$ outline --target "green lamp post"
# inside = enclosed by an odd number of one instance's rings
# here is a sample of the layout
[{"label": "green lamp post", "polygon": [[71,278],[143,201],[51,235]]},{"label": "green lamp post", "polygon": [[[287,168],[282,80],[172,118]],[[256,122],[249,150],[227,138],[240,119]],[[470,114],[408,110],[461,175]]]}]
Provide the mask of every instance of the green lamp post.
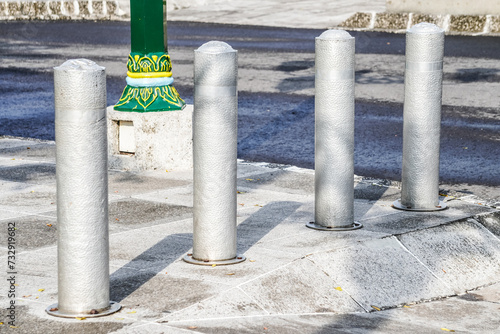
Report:
[{"label": "green lamp post", "polygon": [[114,106],[114,110],[132,112],[153,112],[175,110],[181,110],[186,105],[172,85],[173,81],[170,56],[167,51],[166,12],[166,5],[165,0],[130,0],[131,24],[131,51],[128,58],[127,84],[118,103]]}]

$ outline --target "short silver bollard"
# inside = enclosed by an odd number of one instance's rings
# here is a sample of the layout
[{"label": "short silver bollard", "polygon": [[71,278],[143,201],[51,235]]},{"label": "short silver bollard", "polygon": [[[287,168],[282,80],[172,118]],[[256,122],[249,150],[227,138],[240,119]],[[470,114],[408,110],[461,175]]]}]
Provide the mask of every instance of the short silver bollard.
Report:
[{"label": "short silver bollard", "polygon": [[184,260],[189,263],[203,265],[224,265],[238,263],[245,260],[244,255],[237,255],[237,193],[236,189],[237,175],[237,111],[238,107],[237,90],[237,51],[224,42],[212,41],[203,45],[195,51],[194,64],[194,103],[193,126],[193,182],[194,186],[193,239],[193,253],[185,256]]},{"label": "short silver bollard", "polygon": [[58,267],[58,303],[50,306],[46,309],[47,313],[54,316],[71,318],[105,316],[120,310],[120,304],[110,301],[109,272],[107,145],[106,108],[106,77],[104,68],[89,60],[83,59],[67,60],[59,67],[54,68],[55,120],[56,152]]},{"label": "short silver bollard", "polygon": [[315,222],[307,223],[307,227],[320,230],[333,231],[341,231],[357,229],[363,226],[354,220],[354,86],[355,40],[348,32],[340,30],[328,30],[321,34],[315,41],[316,49],[315,64],[316,68],[315,83]]},{"label": "short silver bollard", "polygon": [[440,145],[440,132],[442,93],[442,76],[444,45],[444,30],[433,24],[427,23],[419,23],[407,31],[406,40],[405,98],[404,103],[402,186],[401,199],[394,202],[393,207],[397,209],[413,211],[431,211],[442,210],[446,208],[446,204],[439,200],[439,167]]}]

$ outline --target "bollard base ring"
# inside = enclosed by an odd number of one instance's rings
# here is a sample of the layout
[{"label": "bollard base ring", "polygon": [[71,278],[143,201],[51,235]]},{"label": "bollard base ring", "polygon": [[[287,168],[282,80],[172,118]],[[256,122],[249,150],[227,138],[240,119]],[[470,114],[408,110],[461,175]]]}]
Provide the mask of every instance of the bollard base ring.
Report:
[{"label": "bollard base ring", "polygon": [[394,202],[393,201],[392,207],[399,210],[410,211],[420,212],[424,212],[439,211],[447,209],[447,205],[443,201],[439,201],[439,202],[438,206],[427,208],[412,208],[401,204],[401,199],[399,199]]},{"label": "bollard base ring", "polygon": [[187,255],[183,257],[183,260],[188,263],[192,264],[209,266],[220,265],[228,265],[240,263],[246,260],[246,257],[243,255],[237,255],[235,258],[226,260],[222,260],[208,261],[198,260],[193,258],[192,254],[187,254]]},{"label": "bollard base ring", "polygon": [[67,318],[92,318],[106,316],[117,312],[123,307],[118,303],[110,300],[110,306],[107,308],[95,314],[85,313],[76,313],[78,314],[70,313],[63,313],[58,310],[58,304],[53,304],[46,308],[46,313],[53,316]]},{"label": "bollard base ring", "polygon": [[320,225],[313,222],[306,223],[306,227],[313,229],[325,231],[347,231],[359,229],[363,227],[363,225],[362,224],[358,222],[354,222],[351,226],[343,226],[339,227],[331,226],[333,227]]}]

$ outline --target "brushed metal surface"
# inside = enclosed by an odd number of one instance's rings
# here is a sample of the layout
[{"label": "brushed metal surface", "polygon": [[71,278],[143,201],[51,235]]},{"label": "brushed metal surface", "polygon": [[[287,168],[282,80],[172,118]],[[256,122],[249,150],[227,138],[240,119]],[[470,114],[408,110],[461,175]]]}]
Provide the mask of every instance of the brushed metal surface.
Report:
[{"label": "brushed metal surface", "polygon": [[212,41],[205,44],[195,51],[194,66],[194,85],[193,144],[193,185],[194,189],[193,236],[193,251],[192,258],[201,262],[230,260],[236,258],[236,221],[237,201],[236,197],[237,145],[237,111],[238,107],[237,94],[237,51],[224,42]]},{"label": "brushed metal surface", "polygon": [[86,59],[67,60],[59,67],[54,68],[56,156],[58,243],[58,311],[63,314],[87,314],[92,310],[105,310],[110,308],[109,289],[108,199],[106,109],[106,80],[105,69]]},{"label": "brushed metal surface", "polygon": [[315,221],[313,226],[321,226],[333,228],[349,228],[354,226],[354,68],[355,40],[349,33],[339,30],[328,30],[315,39],[316,50],[315,63],[316,69],[315,86],[316,91],[315,96]]},{"label": "brushed metal surface", "polygon": [[439,210],[439,170],[441,111],[442,97],[442,66],[444,46],[444,30],[430,23],[420,23],[408,30],[406,37],[406,58],[403,142],[402,184],[401,203],[402,207],[408,207],[414,210]]}]

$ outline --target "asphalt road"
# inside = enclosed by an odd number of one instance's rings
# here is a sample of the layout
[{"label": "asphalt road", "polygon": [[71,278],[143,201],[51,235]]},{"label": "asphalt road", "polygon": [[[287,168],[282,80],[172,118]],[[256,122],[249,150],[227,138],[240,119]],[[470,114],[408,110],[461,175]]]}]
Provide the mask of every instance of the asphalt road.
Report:
[{"label": "asphalt road", "polygon": [[[312,168],[314,163],[314,39],[322,30],[223,25],[182,22],[170,22],[169,27],[169,52],[172,57],[175,86],[186,101],[192,103],[193,50],[209,40],[224,40],[239,51],[239,158],[256,161],[266,161]],[[129,24],[124,22],[23,22],[0,22],[0,135],[26,137],[54,140],[54,117],[52,68],[71,58],[88,58],[107,68],[108,104],[115,104],[125,85],[126,61],[129,50]],[[441,181],[448,183],[464,183],[494,186],[500,185],[500,37],[482,37],[446,36],[441,151]],[[405,36],[378,32],[351,32],[356,38],[356,123],[355,172],[359,175],[400,180],[402,142],[403,81],[404,67]]]}]

